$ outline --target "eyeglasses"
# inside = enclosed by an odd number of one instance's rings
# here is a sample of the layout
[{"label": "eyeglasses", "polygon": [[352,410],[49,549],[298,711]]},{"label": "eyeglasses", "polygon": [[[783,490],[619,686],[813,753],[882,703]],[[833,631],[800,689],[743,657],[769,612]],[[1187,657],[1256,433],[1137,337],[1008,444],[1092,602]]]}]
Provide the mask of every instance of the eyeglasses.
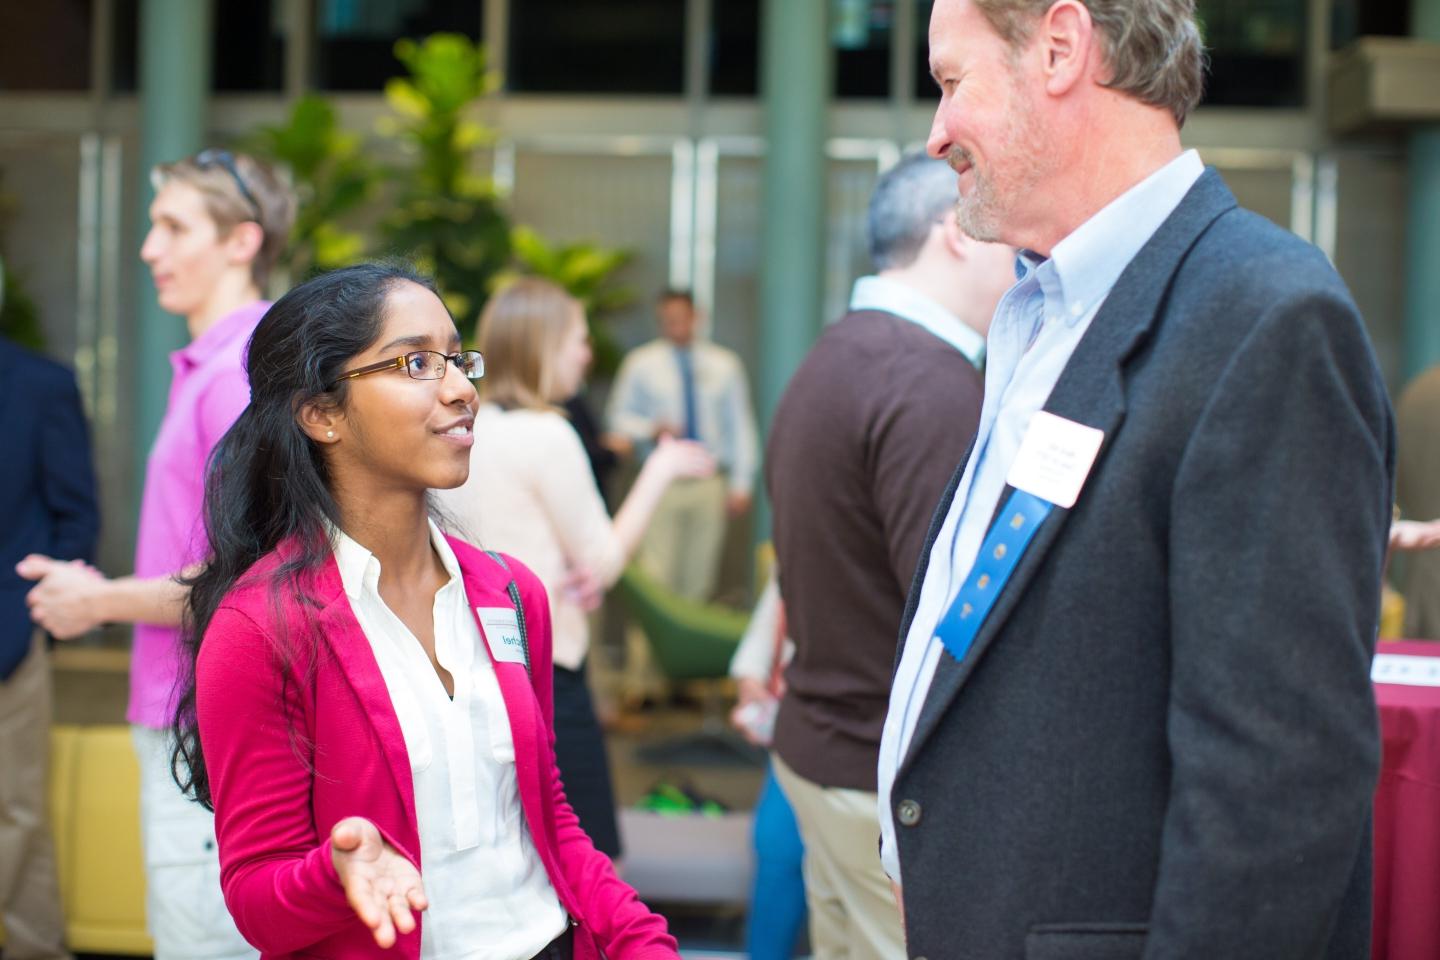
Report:
[{"label": "eyeglasses", "polygon": [[452,363],[465,376],[472,381],[482,378],[484,374],[484,360],[480,351],[463,351],[452,354],[445,354],[435,351],[421,350],[371,364],[343,374],[330,383],[326,389],[330,389],[342,381],[394,369],[402,369],[414,380],[442,380],[447,375],[447,363]]},{"label": "eyeglasses", "polygon": [[256,222],[260,221],[262,214],[261,207],[241,176],[235,163],[235,157],[230,151],[222,149],[206,149],[196,155],[194,161],[201,169],[217,165],[223,167],[230,176],[244,199],[248,202],[254,213]]}]

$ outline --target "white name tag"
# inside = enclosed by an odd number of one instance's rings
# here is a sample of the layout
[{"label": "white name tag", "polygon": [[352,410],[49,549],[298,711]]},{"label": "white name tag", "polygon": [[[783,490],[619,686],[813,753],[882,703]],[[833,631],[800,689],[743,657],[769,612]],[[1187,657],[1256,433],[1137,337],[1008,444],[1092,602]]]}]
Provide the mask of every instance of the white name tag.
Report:
[{"label": "white name tag", "polygon": [[518,623],[514,610],[509,607],[490,608],[484,607],[475,607],[476,613],[493,658],[496,662],[525,663],[525,654]]},{"label": "white name tag", "polygon": [[1379,654],[1374,657],[1372,665],[1372,681],[1379,683],[1440,687],[1440,657],[1436,657],[1396,654]]},{"label": "white name tag", "polygon": [[1071,508],[1077,500],[1104,439],[1104,431],[1065,419],[1045,411],[1039,411],[1032,416],[1020,449],[1006,478],[1009,485],[1064,508]]}]

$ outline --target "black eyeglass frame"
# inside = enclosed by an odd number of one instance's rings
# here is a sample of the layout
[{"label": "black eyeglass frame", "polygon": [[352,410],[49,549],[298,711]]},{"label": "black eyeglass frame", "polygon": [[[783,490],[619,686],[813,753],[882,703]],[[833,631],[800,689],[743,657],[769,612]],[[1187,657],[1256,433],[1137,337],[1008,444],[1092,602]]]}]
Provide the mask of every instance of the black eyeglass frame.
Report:
[{"label": "black eyeglass frame", "polygon": [[439,377],[417,376],[411,369],[408,363],[411,357],[419,355],[442,357],[447,363],[452,364],[463,373],[462,358],[474,357],[474,363],[479,367],[479,373],[474,376],[466,376],[473,381],[484,377],[484,357],[478,350],[465,350],[450,354],[429,350],[418,350],[385,360],[366,365],[341,375],[327,385],[326,390],[330,390],[343,381],[393,369],[403,370],[412,380],[444,380],[444,373]]},{"label": "black eyeglass frame", "polygon": [[242,196],[250,206],[255,215],[255,222],[261,222],[262,208],[242,177],[235,163],[235,155],[228,150],[216,148],[209,148],[195,155],[194,162],[201,168],[219,165],[229,174]]}]

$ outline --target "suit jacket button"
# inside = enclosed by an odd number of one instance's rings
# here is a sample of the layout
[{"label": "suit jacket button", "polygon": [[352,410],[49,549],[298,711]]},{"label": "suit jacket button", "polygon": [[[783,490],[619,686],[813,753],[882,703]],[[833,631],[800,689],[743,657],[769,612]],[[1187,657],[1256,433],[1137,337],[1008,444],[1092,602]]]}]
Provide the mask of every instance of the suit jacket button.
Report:
[{"label": "suit jacket button", "polygon": [[898,806],[898,819],[900,824],[907,827],[912,827],[918,824],[921,818],[921,806],[916,800],[904,799]]}]

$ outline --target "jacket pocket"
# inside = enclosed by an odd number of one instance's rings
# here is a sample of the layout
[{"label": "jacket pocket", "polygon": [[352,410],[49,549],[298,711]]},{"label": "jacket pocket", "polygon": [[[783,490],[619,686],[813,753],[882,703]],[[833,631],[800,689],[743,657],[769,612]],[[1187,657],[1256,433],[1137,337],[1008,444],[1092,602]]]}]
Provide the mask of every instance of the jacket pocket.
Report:
[{"label": "jacket pocket", "polygon": [[1025,939],[1025,960],[1137,960],[1143,955],[1148,927],[1144,924],[1110,923],[1060,923],[1033,925]]}]

